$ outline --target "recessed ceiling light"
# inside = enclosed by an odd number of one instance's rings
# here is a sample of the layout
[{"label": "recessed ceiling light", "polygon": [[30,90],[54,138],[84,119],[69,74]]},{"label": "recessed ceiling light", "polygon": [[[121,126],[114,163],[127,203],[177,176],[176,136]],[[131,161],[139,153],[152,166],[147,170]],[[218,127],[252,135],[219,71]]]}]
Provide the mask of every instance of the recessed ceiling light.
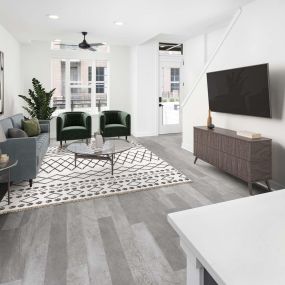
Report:
[{"label": "recessed ceiling light", "polygon": [[61,42],[61,39],[55,39],[54,42]]},{"label": "recessed ceiling light", "polygon": [[55,20],[59,19],[59,16],[58,15],[50,14],[48,15],[47,15],[50,19]]},{"label": "recessed ceiling light", "polygon": [[118,26],[121,26],[125,24],[121,21],[114,21],[113,23]]}]

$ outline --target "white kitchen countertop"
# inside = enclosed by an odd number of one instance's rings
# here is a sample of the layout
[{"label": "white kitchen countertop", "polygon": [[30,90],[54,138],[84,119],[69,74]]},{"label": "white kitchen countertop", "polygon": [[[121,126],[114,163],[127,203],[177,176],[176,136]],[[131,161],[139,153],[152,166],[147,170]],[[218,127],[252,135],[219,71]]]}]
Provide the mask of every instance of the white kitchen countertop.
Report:
[{"label": "white kitchen countertop", "polygon": [[168,215],[168,220],[179,235],[184,245],[186,245],[217,282],[218,284],[237,285],[285,285],[285,190],[280,190],[273,192],[254,196],[197,208],[174,213]]}]

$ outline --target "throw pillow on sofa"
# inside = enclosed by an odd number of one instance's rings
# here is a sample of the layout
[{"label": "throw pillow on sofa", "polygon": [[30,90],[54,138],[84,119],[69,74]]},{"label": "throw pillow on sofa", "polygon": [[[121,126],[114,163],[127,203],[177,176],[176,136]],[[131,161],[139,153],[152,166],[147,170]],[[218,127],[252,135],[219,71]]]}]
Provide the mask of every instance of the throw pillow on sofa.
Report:
[{"label": "throw pillow on sofa", "polygon": [[38,136],[41,132],[41,131],[38,119],[34,118],[31,119],[22,121],[23,125],[23,129],[27,134],[29,137]]},{"label": "throw pillow on sofa", "polygon": [[8,129],[8,138],[17,138],[28,137],[27,133],[24,130],[16,128],[12,128]]}]

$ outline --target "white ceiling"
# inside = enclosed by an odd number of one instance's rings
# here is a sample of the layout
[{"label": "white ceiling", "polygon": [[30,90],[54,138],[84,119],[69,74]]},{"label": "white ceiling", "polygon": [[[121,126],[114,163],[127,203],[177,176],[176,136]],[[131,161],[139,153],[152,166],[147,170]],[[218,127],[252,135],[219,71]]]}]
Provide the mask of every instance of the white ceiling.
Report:
[{"label": "white ceiling", "polygon": [[[20,41],[25,42],[37,40],[38,41],[50,41],[58,38],[65,42],[79,42],[81,39],[80,31],[89,31],[89,41],[105,41],[110,44],[125,45],[135,45],[144,42],[161,34],[177,35],[183,38],[189,36],[202,27],[207,27],[215,24],[222,19],[232,16],[238,7],[252,1],[253,0],[80,0],[1,0],[0,9],[0,23]],[[51,20],[45,15],[54,13],[60,17],[58,20]],[[118,20],[122,21],[126,24],[122,26],[114,26],[113,22]]]}]

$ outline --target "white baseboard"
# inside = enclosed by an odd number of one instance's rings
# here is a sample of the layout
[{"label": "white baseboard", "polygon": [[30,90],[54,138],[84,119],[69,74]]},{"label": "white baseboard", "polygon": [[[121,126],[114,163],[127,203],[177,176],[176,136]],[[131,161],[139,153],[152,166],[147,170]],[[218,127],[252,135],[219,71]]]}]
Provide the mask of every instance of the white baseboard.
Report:
[{"label": "white baseboard", "polygon": [[156,132],[132,132],[132,135],[135,137],[143,137],[154,136],[158,136],[158,133]]},{"label": "white baseboard", "polygon": [[190,152],[193,153],[193,148],[192,144],[188,144],[184,142],[182,142],[181,148]]}]

